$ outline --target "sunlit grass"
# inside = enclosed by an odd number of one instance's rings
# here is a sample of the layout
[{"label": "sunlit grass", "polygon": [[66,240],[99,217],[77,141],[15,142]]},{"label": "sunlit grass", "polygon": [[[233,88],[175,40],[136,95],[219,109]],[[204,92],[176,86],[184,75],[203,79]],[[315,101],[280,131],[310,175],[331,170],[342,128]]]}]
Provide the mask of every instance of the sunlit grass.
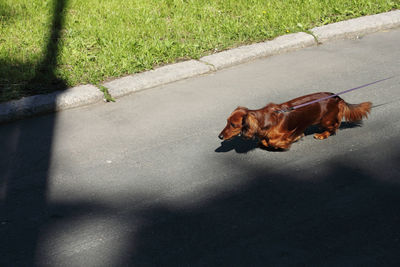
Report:
[{"label": "sunlit grass", "polygon": [[[313,27],[356,17],[388,11],[400,7],[400,0],[377,0],[373,1],[361,0],[192,0],[83,0],[69,0],[64,11],[65,23],[58,43],[59,50],[56,69],[52,71],[58,79],[62,79],[69,86],[85,83],[98,83],[107,79],[150,69],[154,66],[191,58],[198,58],[209,53],[248,43],[271,39],[280,35],[309,29]],[[37,66],[46,54],[46,46],[50,31],[54,0],[1,0],[0,8],[0,102],[36,93],[50,92],[56,89],[45,78],[42,87],[26,89],[27,84],[37,73]]]}]

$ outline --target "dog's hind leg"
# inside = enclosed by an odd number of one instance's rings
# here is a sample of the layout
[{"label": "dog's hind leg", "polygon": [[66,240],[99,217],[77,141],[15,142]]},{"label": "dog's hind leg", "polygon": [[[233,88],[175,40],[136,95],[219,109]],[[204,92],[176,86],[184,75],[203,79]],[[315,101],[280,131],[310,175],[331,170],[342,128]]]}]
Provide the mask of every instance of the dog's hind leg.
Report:
[{"label": "dog's hind leg", "polygon": [[325,131],[321,133],[318,133],[314,134],[314,138],[321,140],[328,138],[331,135],[335,134],[340,125],[341,121],[341,114],[332,114],[331,116],[327,116],[323,118],[320,124],[323,129],[325,129]]}]

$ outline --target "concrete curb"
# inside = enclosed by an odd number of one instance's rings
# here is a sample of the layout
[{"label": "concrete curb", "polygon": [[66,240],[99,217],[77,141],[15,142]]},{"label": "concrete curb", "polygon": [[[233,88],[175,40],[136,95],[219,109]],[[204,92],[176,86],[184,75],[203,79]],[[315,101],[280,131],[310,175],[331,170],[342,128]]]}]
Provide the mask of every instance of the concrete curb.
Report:
[{"label": "concrete curb", "polygon": [[396,10],[394,11],[388,12],[349,20],[327,25],[311,29],[311,32],[315,35],[319,42],[323,43],[329,41],[338,39],[355,38],[367,34],[379,31],[393,28],[400,27],[400,10]]},{"label": "concrete curb", "polygon": [[101,101],[103,98],[103,93],[96,87],[92,85],[82,85],[75,87],[62,91],[58,91],[50,94],[30,96],[31,97],[25,97],[21,99],[0,104],[0,122],[4,122],[14,120],[39,114],[47,113],[91,104]]},{"label": "concrete curb", "polygon": [[[282,36],[270,41],[243,46],[200,58],[200,61],[192,60],[164,66],[153,70],[116,79],[102,84],[107,88],[112,97],[117,98],[138,91],[196,76],[256,59],[315,45],[318,43],[311,34],[301,32]],[[103,100],[103,93],[93,85],[84,85],[45,95],[38,95],[0,104],[0,123],[44,113],[78,107],[95,103]],[[353,19],[315,28],[310,31],[321,43],[338,39],[352,38],[382,30],[400,27],[400,9],[389,12]]]},{"label": "concrete curb", "polygon": [[200,58],[200,61],[205,62],[213,66],[217,70],[239,64],[258,58],[270,56],[276,54],[290,51],[314,45],[316,45],[314,37],[304,32],[298,32],[300,33],[291,34],[278,37],[271,41],[243,46]]},{"label": "concrete curb", "polygon": [[195,60],[191,60],[169,65],[167,65],[150,71],[128,76],[111,81],[103,84],[108,90],[112,97],[116,98],[141,90],[176,81],[200,75],[211,71],[212,70],[211,66]]}]

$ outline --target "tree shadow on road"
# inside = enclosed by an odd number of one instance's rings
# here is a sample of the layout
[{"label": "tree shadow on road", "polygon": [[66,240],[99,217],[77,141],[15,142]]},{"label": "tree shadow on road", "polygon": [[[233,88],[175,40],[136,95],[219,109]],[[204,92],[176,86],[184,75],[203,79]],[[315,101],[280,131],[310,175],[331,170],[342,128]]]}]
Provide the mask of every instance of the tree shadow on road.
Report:
[{"label": "tree shadow on road", "polygon": [[[357,155],[331,159],[323,168],[304,168],[301,172],[295,171],[290,167],[276,171],[268,163],[260,164],[241,162],[236,162],[238,177],[232,177],[233,180],[241,179],[246,182],[232,190],[187,208],[168,205],[159,205],[142,211],[138,214],[147,223],[140,227],[141,231],[132,235],[131,254],[129,258],[117,264],[124,266],[368,266],[397,266],[400,262],[400,205],[399,182],[400,169],[395,161],[400,157],[398,152],[397,157],[383,157],[377,162],[370,162],[363,166],[351,160]],[[376,174],[367,170],[368,164],[378,165]],[[400,148],[399,142],[392,143]]]},{"label": "tree shadow on road", "polygon": [[[148,204],[136,207],[133,200],[131,209],[126,206],[129,200],[124,201],[120,208],[115,203],[109,208],[94,202],[56,203],[48,201],[48,169],[51,144],[40,146],[44,142],[52,140],[51,131],[42,136],[38,129],[52,128],[52,120],[46,116],[38,120],[31,120],[20,130],[18,122],[6,132],[8,146],[13,148],[15,139],[20,146],[18,151],[10,154],[8,161],[2,161],[2,184],[7,185],[5,197],[6,221],[0,227],[0,233],[7,238],[0,250],[10,254],[1,258],[2,266],[17,266],[54,265],[59,262],[77,266],[83,262],[91,263],[103,256],[104,248],[95,247],[108,243],[117,255],[108,262],[102,261],[105,266],[396,266],[400,261],[400,205],[399,183],[400,171],[398,164],[400,156],[400,144],[395,138],[376,145],[380,147],[391,146],[394,150],[373,161],[359,161],[354,159],[376,151],[375,147],[369,147],[364,151],[342,155],[315,166],[304,166],[299,172],[297,167],[298,161],[288,162],[286,166],[275,166],[268,161],[254,162],[237,159],[232,165],[232,158],[224,154],[217,158],[219,165],[231,168],[232,177],[226,177],[224,173],[216,174],[216,179],[231,179],[236,186],[216,186],[221,189],[194,201],[191,196],[181,201],[152,200]],[[90,242],[81,240],[79,235],[88,234],[70,226],[89,218],[94,221],[114,218],[117,228],[120,220],[123,225],[123,238],[117,239],[112,233],[100,242],[96,242],[103,233],[88,237]],[[52,251],[52,244],[71,230],[80,243],[67,244],[67,249],[61,247]],[[38,243],[46,250],[38,252]],[[78,252],[76,246],[85,248]],[[3,166],[12,166],[3,171]],[[47,240],[46,246],[39,243]],[[26,196],[27,188],[32,191]],[[370,166],[376,166],[372,172]],[[23,137],[18,136],[19,130]],[[32,142],[32,138],[39,143]]]},{"label": "tree shadow on road", "polygon": [[[50,115],[1,125],[0,134],[2,141],[0,147],[0,241],[0,249],[1,253],[0,266],[36,266],[36,251],[41,232],[49,215],[48,208],[48,191],[49,183],[48,178],[56,115]],[[65,82],[57,77],[54,72],[57,66],[58,44],[64,23],[65,6],[68,0],[53,0],[54,7],[50,35],[46,47],[46,54],[41,62],[34,68],[37,68],[36,75],[29,81],[21,94],[26,95],[32,94],[31,90],[43,87],[49,87],[57,86],[57,90],[66,88]],[[28,66],[15,65],[15,63],[1,61],[2,65],[9,64],[11,68],[23,68]],[[26,99],[25,103],[33,100]],[[54,110],[54,106],[49,109]]]}]

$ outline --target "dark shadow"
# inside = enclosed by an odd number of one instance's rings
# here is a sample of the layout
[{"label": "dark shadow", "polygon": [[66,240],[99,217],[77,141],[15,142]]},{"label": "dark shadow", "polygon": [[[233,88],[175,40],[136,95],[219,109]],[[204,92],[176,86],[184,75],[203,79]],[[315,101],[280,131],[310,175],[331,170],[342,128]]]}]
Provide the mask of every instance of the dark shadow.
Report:
[{"label": "dark shadow", "polygon": [[317,133],[321,133],[324,131],[317,125],[314,125],[307,127],[305,131],[304,132],[305,136],[311,135]]},{"label": "dark shadow", "polygon": [[287,149],[277,148],[271,147],[267,147],[260,145],[259,148],[266,151],[271,152],[286,152],[290,150]]},{"label": "dark shadow", "polygon": [[[160,205],[143,210],[140,216],[147,223],[140,227],[141,231],[132,235],[131,257],[117,266],[397,266],[400,262],[400,200],[398,175],[400,171],[399,165],[393,161],[399,158],[397,151],[397,157],[383,157],[375,162],[381,171],[374,174],[366,170],[353,160],[351,155],[341,158],[331,159],[327,165],[312,168],[304,167],[299,171],[294,171],[289,167],[273,171],[273,166],[269,166],[267,161],[262,164],[252,164],[248,162],[238,161],[236,165],[238,176],[249,182],[230,191],[220,194],[213,199],[187,208],[173,208],[169,205]],[[393,145],[400,148],[400,144],[392,141]],[[235,181],[239,177],[232,177]]]},{"label": "dark shadow", "polygon": [[[0,132],[1,139],[0,146],[0,249],[1,253],[0,266],[36,266],[36,252],[41,233],[50,215],[48,200],[48,178],[56,115],[49,115],[0,125]],[[58,45],[64,22],[64,11],[67,0],[54,0],[54,9],[49,39],[46,46],[46,54],[40,64],[35,67],[36,73],[32,79],[26,82],[27,86],[23,87],[23,96],[45,92],[50,89],[54,91],[54,85],[59,89],[65,88],[65,82],[57,78],[54,71],[57,65]],[[11,68],[24,68],[24,66],[17,66],[12,62],[0,62],[4,65],[9,64]],[[4,82],[3,76],[0,82]]]},{"label": "dark shadow", "polygon": [[355,128],[362,127],[362,121],[359,121],[355,122],[342,122],[339,128],[339,130],[350,129]]},{"label": "dark shadow", "polygon": [[259,140],[255,139],[245,139],[241,137],[237,136],[233,138],[233,139],[221,142],[221,146],[216,149],[215,148],[215,152],[228,152],[232,150],[234,150],[238,153],[246,153],[258,147]]},{"label": "dark shadow", "polygon": [[[40,94],[51,93],[59,90],[63,90],[67,88],[66,82],[56,76],[55,71],[57,67],[57,59],[59,51],[59,43],[61,36],[64,23],[64,11],[67,1],[68,0],[54,0],[53,5],[54,5],[53,16],[48,40],[44,50],[45,54],[41,61],[36,64],[32,62],[18,62],[14,60],[11,62],[0,58],[0,102],[5,99],[16,99],[20,96],[28,96]],[[25,80],[21,80],[22,76]]]},{"label": "dark shadow", "polygon": [[54,8],[50,39],[47,41],[46,54],[41,63],[37,67],[37,73],[33,79],[28,83],[26,90],[33,90],[40,87],[42,92],[52,92],[56,90],[65,89],[67,87],[64,81],[56,76],[55,71],[57,67],[57,59],[59,51],[59,42],[63,28],[65,19],[65,12],[64,10],[68,0],[55,0],[54,4]]},{"label": "dark shadow", "polygon": [[[339,132],[341,130],[349,129],[353,128],[362,127],[362,121],[357,121],[359,122],[342,122],[339,128]],[[321,133],[325,131],[322,129],[317,125],[314,125],[307,128],[304,133],[306,136],[315,134],[316,133]]]}]

